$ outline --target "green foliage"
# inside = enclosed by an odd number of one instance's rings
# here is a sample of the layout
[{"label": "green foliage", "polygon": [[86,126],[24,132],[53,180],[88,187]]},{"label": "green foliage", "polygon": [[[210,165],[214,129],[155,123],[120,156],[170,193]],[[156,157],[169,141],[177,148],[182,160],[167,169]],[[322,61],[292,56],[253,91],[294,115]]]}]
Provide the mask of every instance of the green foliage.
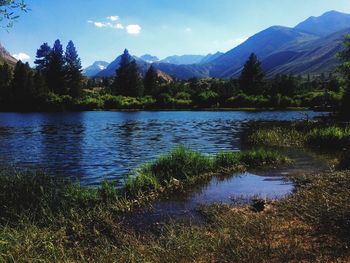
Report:
[{"label": "green foliage", "polygon": [[284,157],[275,152],[262,150],[255,150],[244,152],[225,152],[212,156],[205,155],[181,146],[172,151],[168,154],[161,156],[155,161],[145,165],[138,170],[135,176],[129,176],[126,181],[125,188],[126,192],[133,196],[140,192],[147,191],[151,192],[156,191],[162,187],[170,187],[182,185],[186,186],[199,182],[204,179],[212,176],[220,172],[234,171],[239,170],[245,167],[255,167],[265,165],[273,165],[288,162],[287,158]]},{"label": "green foliage", "polygon": [[259,145],[290,147],[291,146],[299,146],[297,147],[306,146],[327,149],[349,149],[350,145],[350,127],[343,127],[332,125],[310,124],[302,122],[288,125],[271,125],[270,123],[268,128],[262,127],[255,129],[249,136],[249,141],[254,144]]},{"label": "green foliage", "polygon": [[[81,74],[81,63],[75,47],[72,41],[68,43],[65,53],[59,40],[57,40],[52,49],[46,42],[37,50],[36,65],[36,70],[31,69],[23,63],[18,65],[17,73],[13,74],[9,65],[1,66],[0,94],[1,110],[41,111],[84,110],[98,110],[102,109],[119,110],[167,109],[242,108],[266,109],[279,108],[293,108],[300,107],[333,110],[339,110],[345,93],[341,87],[341,81],[332,75],[313,76],[307,79],[293,76],[279,75],[272,79],[266,80],[260,79],[262,75],[257,68],[248,71],[258,75],[249,80],[254,87],[254,92],[246,90],[239,85],[239,80],[225,80],[212,78],[202,79],[191,79],[187,81],[173,81],[163,80],[153,67],[149,69],[142,83],[135,61],[126,50],[120,63],[115,79],[101,78],[89,79],[86,83]],[[249,65],[254,68],[260,66],[256,57],[251,56]],[[144,85],[146,89],[147,96],[142,97]]]},{"label": "green foliage", "polygon": [[147,95],[155,95],[158,90],[158,85],[159,87],[160,80],[157,73],[156,68],[155,70],[153,66],[151,66],[148,70],[145,76],[143,81],[144,87],[144,94]]},{"label": "green foliage", "polygon": [[259,95],[262,94],[263,82],[263,80],[265,75],[262,70],[261,63],[258,59],[256,55],[252,53],[247,61],[244,66],[241,75],[239,79],[241,89],[244,93],[249,94]]},{"label": "green foliage", "polygon": [[128,50],[125,50],[122,56],[121,61],[119,67],[116,72],[116,74],[113,85],[113,94],[116,95],[128,96],[133,97],[137,97],[142,96],[144,92],[142,83],[135,60],[130,56]]},{"label": "green foliage", "polygon": [[338,68],[338,70],[343,76],[345,80],[346,87],[344,96],[343,98],[341,111],[342,115],[346,118],[350,118],[349,111],[350,113],[350,35],[346,35],[344,41],[344,47],[343,51],[338,54],[338,57],[341,59],[342,63]]},{"label": "green foliage", "polygon": [[77,98],[81,96],[82,89],[83,83],[82,84],[83,77],[81,72],[82,70],[81,61],[79,57],[76,49],[73,42],[69,40],[69,42],[66,49],[65,56],[65,64],[64,68],[65,74],[65,80],[67,88],[68,94],[74,98]]},{"label": "green foliage", "polygon": [[136,196],[141,195],[146,192],[147,193],[154,191],[156,191],[161,188],[158,178],[156,178],[153,174],[149,174],[144,172],[140,172],[136,177],[130,176],[128,176],[125,182],[124,187],[125,192],[132,196]]},{"label": "green foliage", "polygon": [[10,28],[8,27],[12,27],[14,22],[19,18],[19,14],[17,14],[21,11],[24,12],[28,12],[28,8],[24,0],[1,0],[0,3],[0,24],[5,22],[5,27]]},{"label": "green foliage", "polygon": [[210,91],[205,91],[200,93],[198,96],[198,105],[201,107],[210,107],[217,104],[219,100],[219,94],[215,93],[217,92],[212,91],[208,90]]},{"label": "green foliage", "polygon": [[273,127],[271,128],[261,128],[254,131],[252,135],[250,135],[249,139],[251,143],[258,145],[279,146],[285,147],[288,146],[302,146],[305,142],[305,138],[304,134],[298,131],[292,127],[287,128],[283,127]]},{"label": "green foliage", "polygon": [[141,172],[148,173],[155,175],[157,179],[161,182],[169,181],[170,179],[174,178],[178,180],[185,180],[195,176],[196,176],[213,171],[213,162],[210,157],[204,155],[186,148],[184,146],[180,146],[172,151],[171,153],[162,156],[156,161],[150,165],[145,166]]},{"label": "green foliage", "polygon": [[335,126],[329,126],[331,127],[321,128],[316,128],[310,131],[307,135],[307,144],[318,147],[337,148],[341,149],[350,147],[350,129],[349,127],[343,128]]}]

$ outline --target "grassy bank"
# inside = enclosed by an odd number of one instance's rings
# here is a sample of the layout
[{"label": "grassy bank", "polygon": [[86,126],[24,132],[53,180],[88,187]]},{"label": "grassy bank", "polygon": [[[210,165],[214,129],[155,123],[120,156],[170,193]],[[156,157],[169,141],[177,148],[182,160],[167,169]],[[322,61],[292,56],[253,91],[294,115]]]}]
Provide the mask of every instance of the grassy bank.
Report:
[{"label": "grassy bank", "polygon": [[44,225],[55,220],[59,217],[67,219],[94,209],[110,209],[118,213],[131,210],[133,206],[141,204],[161,194],[167,194],[176,190],[180,191],[195,184],[199,184],[213,176],[221,174],[245,169],[251,166],[255,167],[276,165],[289,161],[286,157],[272,151],[256,150],[244,152],[225,152],[212,156],[205,155],[180,146],[169,153],[160,157],[158,160],[144,165],[125,181],[124,187],[119,190],[113,182],[103,182],[100,188],[85,188],[73,183],[54,178],[41,173],[23,172],[19,173],[13,172],[4,172],[0,174],[0,223],[15,225],[22,221],[39,223]]},{"label": "grassy bank", "polygon": [[215,175],[236,171],[244,170],[250,167],[269,166],[275,165],[287,162],[287,158],[273,151],[259,150],[254,150],[242,152],[222,152],[213,156],[205,155],[180,146],[168,154],[161,157],[153,163],[146,164],[136,171],[136,176],[129,176],[125,184],[125,193],[129,196],[137,196],[146,192],[162,192],[168,189],[169,190],[176,188],[185,188],[198,183]]},{"label": "grassy bank", "polygon": [[258,127],[254,127],[252,132],[249,136],[248,141],[257,145],[288,147],[292,146],[303,147],[311,147],[325,149],[333,149],[337,150],[342,149],[346,149],[350,147],[350,126],[345,125],[329,124],[321,122],[290,122],[286,123],[271,123]]},{"label": "grassy bank", "polygon": [[[136,233],[124,227],[119,212],[113,209],[118,201],[107,198],[115,196],[105,188],[87,191],[69,186],[61,196],[66,204],[57,206],[57,213],[49,213],[47,203],[55,194],[40,176],[35,186],[45,185],[41,187],[29,187],[25,182],[19,189],[23,192],[13,192],[11,196],[16,199],[2,202],[1,212],[8,208],[19,216],[10,219],[7,213],[6,222],[2,221],[0,228],[0,262],[84,262],[88,261],[99,262],[273,262],[349,262],[350,256],[348,246],[350,245],[349,234],[350,172],[338,172],[338,173],[315,176],[308,176],[296,179],[297,191],[287,199],[267,205],[264,212],[257,213],[249,208],[235,208],[228,205],[216,205],[201,208],[200,212],[204,218],[204,223],[199,225],[188,222],[175,222],[166,224],[155,232]],[[25,194],[29,199],[34,194],[36,203],[17,197]],[[17,176],[14,182],[18,184],[27,180]],[[53,198],[55,205],[63,202]],[[15,204],[25,202],[21,208]],[[1,190],[1,201],[5,195]],[[38,217],[31,216],[33,210]]]},{"label": "grassy bank", "polygon": [[[285,157],[273,152],[260,150],[246,152],[228,153],[221,153],[214,156],[204,155],[190,150],[183,147],[179,147],[170,153],[161,157],[154,162],[142,166],[136,173],[136,178],[129,177],[123,189],[117,189],[113,183],[103,183],[100,188],[87,188],[39,173],[23,172],[4,172],[0,174],[0,262],[56,262],[87,261],[110,262],[162,261],[163,254],[169,249],[174,257],[176,252],[171,247],[164,247],[165,242],[173,242],[172,225],[167,226],[166,231],[158,236],[148,233],[141,235],[123,227],[123,215],[135,206],[148,199],[152,199],[156,194],[179,190],[220,173],[244,169],[251,166],[274,165],[287,161]],[[192,240],[187,240],[182,236],[184,242],[183,247],[190,250]]]}]

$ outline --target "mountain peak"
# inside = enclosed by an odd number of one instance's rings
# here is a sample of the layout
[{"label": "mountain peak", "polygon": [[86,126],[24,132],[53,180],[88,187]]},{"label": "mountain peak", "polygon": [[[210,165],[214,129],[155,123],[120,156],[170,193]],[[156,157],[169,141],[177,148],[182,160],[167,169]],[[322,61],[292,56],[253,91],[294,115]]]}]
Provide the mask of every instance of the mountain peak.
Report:
[{"label": "mountain peak", "polygon": [[99,73],[99,72],[103,70],[107,67],[109,63],[104,61],[95,61],[92,65],[88,67],[83,70],[83,75],[87,76],[88,77],[92,77]]},{"label": "mountain peak", "polygon": [[295,28],[296,29],[303,32],[319,36],[326,36],[337,32],[350,27],[350,14],[343,13],[333,10],[331,10],[317,17],[312,16],[297,25]]}]

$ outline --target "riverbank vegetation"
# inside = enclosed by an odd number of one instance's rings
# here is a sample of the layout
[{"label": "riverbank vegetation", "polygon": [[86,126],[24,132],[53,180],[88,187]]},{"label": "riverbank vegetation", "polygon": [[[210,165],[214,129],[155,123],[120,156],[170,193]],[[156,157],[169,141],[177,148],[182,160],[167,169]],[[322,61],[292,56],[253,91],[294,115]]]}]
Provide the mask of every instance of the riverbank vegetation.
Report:
[{"label": "riverbank vegetation", "polygon": [[144,165],[136,172],[136,176],[129,176],[125,185],[125,190],[128,195],[136,196],[140,193],[160,191],[164,191],[164,189],[181,188],[185,188],[200,183],[201,181],[214,176],[237,171],[244,170],[250,167],[271,166],[286,163],[290,160],[276,152],[263,150],[254,150],[242,152],[223,152],[213,156],[208,156],[185,148],[181,146],[170,153],[161,157],[154,162]]},{"label": "riverbank vegetation", "polygon": [[252,129],[252,133],[248,137],[248,141],[254,144],[259,145],[285,147],[295,146],[302,147],[308,147],[328,149],[347,150],[350,146],[350,127],[346,124],[342,125],[324,122],[307,122],[301,122],[269,123],[264,125],[260,125],[256,129]]},{"label": "riverbank vegetation", "polygon": [[45,43],[37,50],[36,65],[35,69],[19,61],[13,70],[8,64],[0,65],[0,111],[59,111],[70,110],[74,111],[112,109],[118,110],[129,109],[139,110],[148,109],[229,109],[244,108],[267,109],[308,108],[336,111],[345,110],[346,102],[348,85],[346,64],[349,60],[345,51],[340,54],[343,63],[337,72],[310,76],[311,75],[299,76],[287,75],[265,76],[262,66],[256,55],[252,54],[248,59],[239,77],[227,80],[214,78],[178,80],[174,77],[166,77],[152,66],[144,73],[140,72],[135,61],[126,50],[121,58],[120,65],[113,78],[83,78],[81,63],[77,50],[71,40],[64,51],[60,41],[56,40],[52,47]]},{"label": "riverbank vegetation", "polygon": [[275,262],[347,262],[350,258],[349,249],[349,203],[350,197],[348,189],[350,175],[347,171],[328,174],[307,176],[296,178],[296,191],[285,200],[268,202],[263,212],[258,212],[248,207],[239,208],[228,205],[215,205],[202,208],[198,211],[202,219],[200,223],[186,221],[165,223],[151,230],[142,232],[136,231],[124,222],[122,209],[128,201],[113,185],[104,184],[98,189],[89,189],[61,182],[48,176],[37,174],[1,174],[0,208],[0,261],[9,262],[22,262],[35,261],[52,262],[89,261],[108,262],[112,261],[127,262]]}]

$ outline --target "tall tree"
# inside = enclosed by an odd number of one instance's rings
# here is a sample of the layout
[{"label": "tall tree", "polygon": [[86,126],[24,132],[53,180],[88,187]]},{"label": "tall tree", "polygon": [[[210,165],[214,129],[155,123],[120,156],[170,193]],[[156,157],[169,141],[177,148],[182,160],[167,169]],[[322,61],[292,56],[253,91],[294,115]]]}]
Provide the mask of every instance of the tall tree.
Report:
[{"label": "tall tree", "polygon": [[129,96],[134,97],[143,96],[143,87],[142,83],[136,62],[130,55],[126,48],[121,58],[120,65],[116,72],[116,75],[113,86],[113,93],[117,95]]},{"label": "tall tree", "polygon": [[22,109],[26,107],[32,99],[33,91],[31,90],[33,87],[32,79],[33,75],[32,71],[28,63],[25,64],[20,61],[18,61],[16,65],[14,70],[14,74],[12,82],[12,102]]},{"label": "tall tree", "polygon": [[10,94],[10,86],[12,78],[12,71],[10,67],[6,62],[5,64],[1,65],[0,66],[0,101],[3,101],[8,102],[8,101]]},{"label": "tall tree", "polygon": [[66,79],[66,83],[69,95],[70,95],[74,98],[78,98],[81,94],[82,86],[83,75],[82,77],[82,70],[81,61],[79,57],[75,45],[74,47],[74,42],[70,41],[69,42],[66,49],[65,55],[65,59],[66,65],[65,64]]},{"label": "tall tree", "polygon": [[350,34],[345,37],[344,42],[344,49],[340,52],[339,52],[338,56],[341,60],[341,64],[338,68],[339,72],[343,75],[345,82],[345,92],[342,103],[342,110],[341,108],[342,113],[346,118],[350,118]]},{"label": "tall tree", "polygon": [[43,43],[37,51],[36,55],[36,59],[34,62],[35,65],[36,63],[36,69],[40,71],[44,74],[47,74],[47,72],[49,65],[50,61],[50,57],[52,50],[48,43]]},{"label": "tall tree", "polygon": [[159,82],[159,78],[157,72],[154,68],[155,67],[151,66],[146,73],[145,77],[144,78],[144,94],[147,95],[154,95],[154,93],[158,90]]},{"label": "tall tree", "polygon": [[247,94],[256,95],[262,94],[263,90],[262,91],[263,85],[263,80],[265,75],[262,69],[261,64],[257,57],[253,52],[245,64],[240,77],[239,79],[240,85],[240,87],[243,92]]},{"label": "tall tree", "polygon": [[61,44],[60,40],[56,40],[50,53],[48,65],[47,76],[46,80],[48,85],[49,89],[55,93],[60,95],[64,95],[68,93],[67,92],[65,85],[65,73],[64,69],[65,61],[63,53],[63,48]]}]

